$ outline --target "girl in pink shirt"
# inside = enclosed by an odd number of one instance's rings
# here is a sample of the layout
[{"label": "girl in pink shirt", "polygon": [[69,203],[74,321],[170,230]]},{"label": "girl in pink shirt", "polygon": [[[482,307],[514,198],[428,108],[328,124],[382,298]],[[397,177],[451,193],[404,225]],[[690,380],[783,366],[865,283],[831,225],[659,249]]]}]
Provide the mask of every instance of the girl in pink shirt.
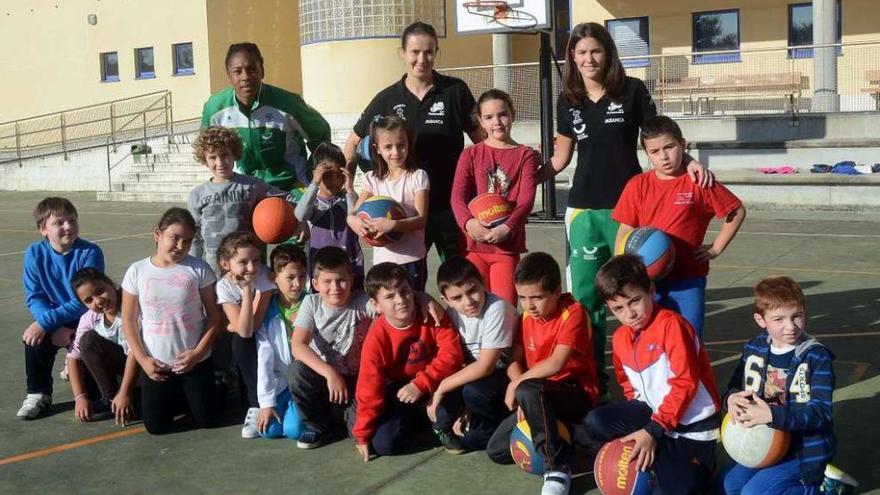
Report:
[{"label": "girl in pink shirt", "polygon": [[[467,243],[467,258],[478,268],[487,284],[486,289],[515,305],[517,300],[513,277],[520,254],[526,251],[525,234],[525,223],[533,207],[536,183],[536,171],[540,162],[536,153],[532,148],[517,143],[511,137],[511,129],[516,115],[510,96],[502,90],[492,89],[483,93],[477,101],[478,122],[487,136],[485,140],[464,150],[458,162],[451,198],[452,207],[457,222],[466,235]],[[500,194],[513,204],[512,213],[504,223],[492,228],[485,227],[468,211],[468,203],[476,196],[486,192]]]}]

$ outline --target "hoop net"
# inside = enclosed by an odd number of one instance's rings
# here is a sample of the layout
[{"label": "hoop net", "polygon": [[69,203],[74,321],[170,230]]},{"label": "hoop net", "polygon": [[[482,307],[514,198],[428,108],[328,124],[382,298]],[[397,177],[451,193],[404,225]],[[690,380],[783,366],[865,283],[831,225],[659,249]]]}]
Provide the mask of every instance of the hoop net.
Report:
[{"label": "hoop net", "polygon": [[522,30],[526,30],[533,29],[537,24],[538,20],[535,16],[528,12],[511,7],[506,1],[498,0],[474,0],[464,2],[463,6],[467,9],[468,13],[481,16],[486,18],[486,24],[494,24],[511,29]]}]

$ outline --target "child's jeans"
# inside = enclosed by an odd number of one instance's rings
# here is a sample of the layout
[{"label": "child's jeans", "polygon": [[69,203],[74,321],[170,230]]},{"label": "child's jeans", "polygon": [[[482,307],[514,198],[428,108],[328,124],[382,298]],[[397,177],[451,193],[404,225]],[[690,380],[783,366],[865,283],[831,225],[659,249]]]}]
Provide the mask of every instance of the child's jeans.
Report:
[{"label": "child's jeans", "polygon": [[174,417],[178,410],[179,399],[182,392],[196,425],[203,428],[216,426],[218,414],[213,365],[211,359],[206,359],[184,374],[172,374],[164,381],[153,381],[145,373],[141,373],[142,413],[145,429],[152,434],[161,434],[169,432],[172,428]]},{"label": "child's jeans", "polygon": [[[707,488],[715,465],[715,454],[716,440],[700,441],[682,437],[673,438],[665,434],[658,442],[652,467],[656,474],[656,484],[655,489],[664,494],[688,494],[701,493]],[[631,400],[606,405],[591,411],[585,422],[586,432],[593,444],[602,445],[607,442],[627,435],[643,428],[651,421],[652,409],[643,402]]]},{"label": "child's jeans", "polygon": [[282,419],[281,423],[274,418],[271,418],[264,433],[261,433],[261,437],[274,439],[283,437],[294,440],[298,440],[303,429],[303,424],[295,404],[290,393],[289,388],[286,388],[276,396],[275,403],[275,408],[277,415]]},{"label": "child's jeans", "polygon": [[354,398],[356,377],[345,377],[349,399],[349,403],[345,405],[337,405],[330,402],[326,379],[321,375],[300,361],[294,361],[291,366],[290,377],[290,392],[296,405],[303,426],[319,434],[324,434],[330,429],[334,408],[343,408],[343,414],[349,435],[354,425],[356,410]]},{"label": "child's jeans", "polygon": [[514,283],[514,276],[515,268],[521,257],[517,254],[495,254],[468,252],[467,259],[472,262],[479,271],[484,281],[487,292],[493,293],[515,306],[517,305],[517,296]]},{"label": "child's jeans", "polygon": [[383,412],[378,419],[376,431],[371,439],[371,444],[374,452],[381,456],[397,455],[404,453],[407,446],[412,444],[412,436],[420,430],[426,430],[429,423],[426,412],[426,405],[424,399],[412,404],[402,403],[397,396],[399,390],[409,382],[390,383],[386,386]]},{"label": "child's jeans", "polygon": [[416,261],[403,264],[400,265],[406,272],[408,280],[413,291],[422,292],[425,290],[428,274],[426,258]]},{"label": "child's jeans", "polygon": [[705,317],[705,299],[706,277],[694,277],[669,281],[662,280],[656,283],[656,301],[662,306],[681,314],[693,327],[701,342],[703,341],[703,329]]},{"label": "child's jeans", "polygon": [[509,381],[505,369],[497,369],[487,377],[466,384],[460,388],[446,394],[435,412],[437,421],[433,424],[433,429],[449,431],[464,409],[468,410],[471,416],[468,429],[462,439],[464,446],[470,450],[481,450],[485,449],[490,438],[498,426],[510,413],[503,401]]},{"label": "child's jeans", "polygon": [[51,335],[47,334],[41,343],[35,346],[24,345],[25,357],[27,393],[32,394],[38,393],[52,395],[53,389],[53,383],[52,372],[56,354],[60,348],[53,345]]},{"label": "child's jeans", "polygon": [[[571,446],[560,437],[556,424],[557,420],[567,423],[580,423],[593,405],[586,392],[575,381],[556,382],[540,379],[530,379],[520,383],[515,392],[515,397],[529,426],[535,451],[542,453],[547,471],[565,471],[571,468]],[[499,464],[509,464],[514,462],[510,452],[510,435],[517,423],[517,416],[514,411],[501,423],[490,439],[487,448],[487,453],[490,459]],[[548,430],[544,425],[555,425]]]},{"label": "child's jeans", "polygon": [[231,347],[232,353],[240,378],[240,383],[243,384],[246,393],[247,403],[249,408],[259,408],[259,403],[257,397],[257,356],[256,341],[254,337],[244,338],[234,332],[231,336]]},{"label": "child's jeans", "polygon": [[761,469],[753,468],[748,468],[735,463],[725,474],[723,478],[723,485],[724,493],[728,495],[819,495],[819,485],[806,485],[801,482],[801,475],[799,461],[796,457],[790,457],[773,466]]},{"label": "child's jeans", "polygon": [[80,342],[80,359],[97,384],[102,398],[112,400],[118,392],[120,383],[117,377],[123,376],[127,358],[121,346],[103,337],[96,331],[88,331],[82,335]]}]

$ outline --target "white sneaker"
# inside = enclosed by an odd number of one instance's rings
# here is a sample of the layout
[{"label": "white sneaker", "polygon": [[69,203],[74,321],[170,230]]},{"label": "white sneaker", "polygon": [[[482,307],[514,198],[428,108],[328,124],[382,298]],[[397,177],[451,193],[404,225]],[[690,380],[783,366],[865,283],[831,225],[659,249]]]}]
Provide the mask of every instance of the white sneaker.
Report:
[{"label": "white sneaker", "polygon": [[63,369],[59,371],[59,377],[64,381],[69,381],[69,373],[67,363],[65,362]]},{"label": "white sneaker", "polygon": [[568,495],[571,481],[569,474],[561,471],[551,471],[544,474],[544,481],[541,493],[541,495]]},{"label": "white sneaker", "polygon": [[257,422],[260,409],[258,408],[248,408],[241,432],[241,437],[245,439],[254,439],[260,437],[260,433],[257,427]]},{"label": "white sneaker", "polygon": [[28,420],[35,419],[52,406],[52,395],[36,393],[34,394],[27,394],[21,406],[16,415],[17,419]]}]

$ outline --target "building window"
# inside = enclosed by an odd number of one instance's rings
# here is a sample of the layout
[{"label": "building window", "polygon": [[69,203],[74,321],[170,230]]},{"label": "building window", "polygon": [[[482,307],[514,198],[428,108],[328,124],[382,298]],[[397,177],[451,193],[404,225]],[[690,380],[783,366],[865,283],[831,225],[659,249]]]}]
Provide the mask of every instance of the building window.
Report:
[{"label": "building window", "polygon": [[172,45],[173,61],[173,75],[189,75],[194,74],[193,49],[191,41],[190,43],[182,43]]},{"label": "building window", "polygon": [[154,56],[153,47],[148,47],[146,48],[139,48],[135,50],[135,55],[136,79],[155,78]]},{"label": "building window", "polygon": [[[802,3],[788,5],[788,47],[808,46],[813,44],[813,15],[811,3]],[[788,50],[789,57],[794,58],[811,58],[813,55],[813,48],[793,48]],[[836,2],[836,43],[841,43],[841,1]],[[842,54],[842,47],[838,45],[837,49],[838,55]]]},{"label": "building window", "polygon": [[700,55],[699,52],[710,52],[740,50],[740,42],[739,9],[721,11],[701,12],[693,13],[693,48],[694,54],[693,63],[713,63],[740,62],[740,52]]},{"label": "building window", "polygon": [[371,38],[398,38],[405,27],[418,19],[432,25],[440,37],[446,37],[446,0],[387,0],[366,2],[362,0],[300,0],[300,31],[301,45],[330,41]]},{"label": "building window", "polygon": [[100,54],[100,59],[101,81],[108,82],[119,81],[118,58],[117,52],[105,52]]},{"label": "building window", "polygon": [[[611,35],[617,47],[620,58],[631,57],[647,56],[649,52],[649,24],[648,17],[637,17],[639,18],[616,19],[606,21],[606,27]],[[626,68],[639,67],[647,67],[650,63],[649,58],[627,58],[621,61]]]}]

